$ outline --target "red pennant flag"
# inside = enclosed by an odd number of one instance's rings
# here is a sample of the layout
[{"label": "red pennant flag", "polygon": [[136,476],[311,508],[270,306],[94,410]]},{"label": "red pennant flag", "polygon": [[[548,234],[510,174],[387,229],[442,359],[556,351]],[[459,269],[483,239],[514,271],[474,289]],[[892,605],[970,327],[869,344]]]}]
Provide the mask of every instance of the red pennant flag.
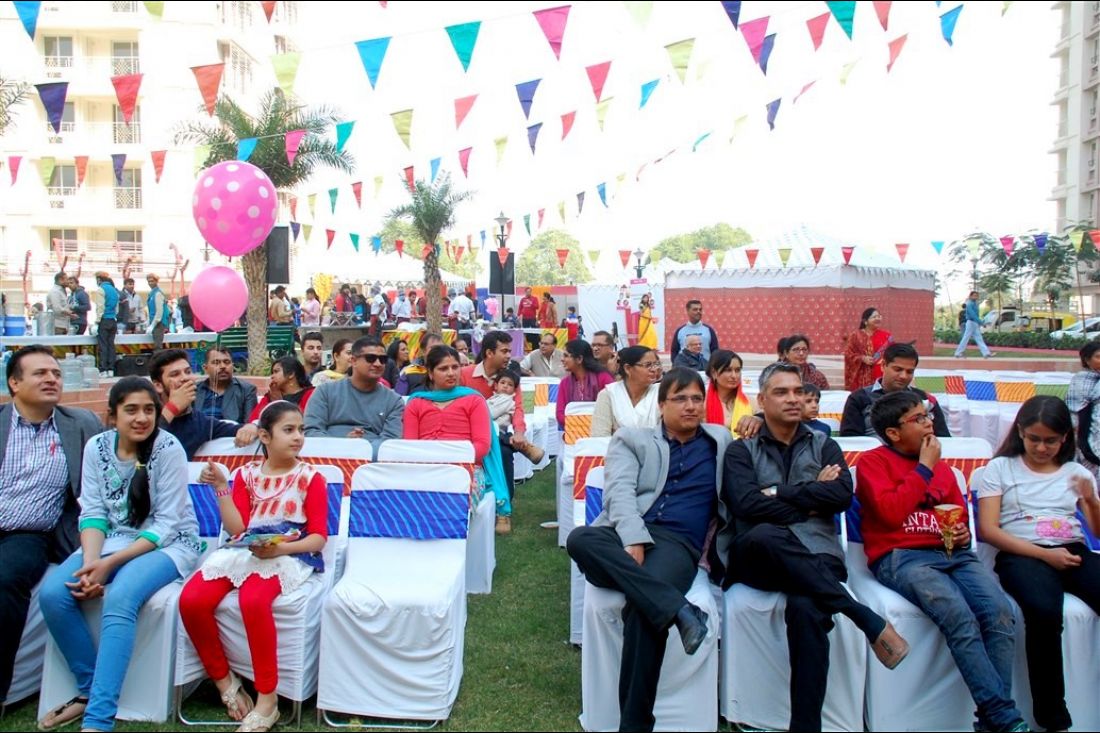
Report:
[{"label": "red pennant flag", "polygon": [[361,210],[362,184],[361,180],[360,182],[353,182],[352,187],[354,196],[357,202],[358,206]]},{"label": "red pennant flag", "polygon": [[511,253],[508,247],[503,247],[498,249],[498,258],[502,268],[507,265],[507,261]]},{"label": "red pennant flag", "polygon": [[575,119],[576,111],[572,111],[561,115],[562,127],[562,140],[564,140],[569,133],[574,123]]},{"label": "red pennant flag", "polygon": [[134,111],[143,74],[138,73],[133,74],[110,77],[115,90],[118,102],[125,123],[130,124]]},{"label": "red pennant flag", "polygon": [[754,268],[759,253],[759,249],[751,248],[745,250],[746,255],[750,269]]},{"label": "red pennant flag", "polygon": [[298,220],[297,213],[298,198],[295,196],[290,196],[288,201],[292,220]]},{"label": "red pennant flag", "polygon": [[454,262],[459,263],[465,253],[465,247],[461,245],[454,248]]},{"label": "red pennant flag", "polygon": [[164,167],[166,155],[166,150],[157,150],[150,153],[154,167],[155,177],[155,182],[158,183],[160,182]]},{"label": "red pennant flag", "polygon": [[1089,230],[1089,236],[1094,246],[1100,249],[1100,230]]},{"label": "red pennant flag", "polygon": [[815,51],[819,49],[823,41],[823,37],[831,14],[829,11],[823,14],[807,20],[807,25]]},{"label": "red pennant flag", "polygon": [[77,177],[77,187],[79,188],[82,184],[85,178],[89,156],[74,156],[75,165]]},{"label": "red pennant flag", "polygon": [[459,98],[455,100],[455,109],[456,129],[459,128],[471,109],[478,96],[479,95],[475,94],[470,96]]},{"label": "red pennant flag", "polygon": [[458,156],[459,154],[460,165],[463,172],[464,176],[468,178],[468,168],[469,158],[472,151],[472,147],[468,147],[459,151]]},{"label": "red pennant flag", "polygon": [[845,265],[848,265],[854,252],[854,246],[842,246],[842,254],[844,259]]},{"label": "red pennant flag", "polygon": [[804,95],[809,89],[813,87],[816,82],[816,79],[804,85],[799,93],[793,98],[792,104],[796,104],[800,97]]},{"label": "red pennant flag", "polygon": [[895,245],[900,261],[904,263],[906,255],[908,251],[909,247],[909,243],[898,243]]},{"label": "red pennant flag", "polygon": [[331,229],[326,229],[327,249],[330,249],[334,240],[335,235],[335,231]]},{"label": "red pennant flag", "polygon": [[426,243],[422,246],[421,257],[422,260],[427,259],[428,256],[434,251],[434,247],[431,245]]},{"label": "red pennant flag", "polygon": [[811,253],[814,259],[815,265],[819,264],[824,251],[824,247],[811,247]]},{"label": "red pennant flag", "polygon": [[276,4],[274,0],[261,0],[261,5],[267,20],[270,24]]},{"label": "red pennant flag", "polygon": [[697,255],[703,269],[705,269],[707,263],[711,254],[711,250],[702,248],[697,251]]},{"label": "red pennant flag", "polygon": [[403,240],[395,240],[395,248],[399,256],[399,258],[403,256],[404,244]]},{"label": "red pennant flag", "polygon": [[601,102],[603,89],[605,83],[610,69],[611,61],[601,63],[586,67],[586,70],[597,102]]},{"label": "red pennant flag", "polygon": [[13,186],[16,182],[22,158],[22,156],[9,156],[8,160],[11,177],[11,182]]},{"label": "red pennant flag", "polygon": [[564,269],[567,260],[570,252],[569,248],[556,248],[556,253],[560,268]]},{"label": "red pennant flag", "polygon": [[623,267],[625,268],[628,266],[631,254],[630,250],[618,250]]},{"label": "red pennant flag", "polygon": [[410,192],[415,192],[414,166],[407,166],[404,170],[406,181]]},{"label": "red pennant flag", "polygon": [[224,63],[191,67],[194,74],[204,101],[208,115],[212,117],[224,69]]},{"label": "red pennant flag", "polygon": [[293,166],[295,158],[297,156],[301,141],[306,133],[305,129],[288,131],[285,135],[285,148],[289,166]]},{"label": "red pennant flag", "polygon": [[557,59],[560,61],[561,47],[571,5],[564,6],[540,10],[533,13],[548,42]]},{"label": "red pennant flag", "polygon": [[887,72],[889,73],[901,52],[907,39],[907,33],[889,42],[889,60],[887,66]]},{"label": "red pennant flag", "polygon": [[876,14],[884,31],[888,31],[888,25],[889,15],[892,3],[888,0],[874,0],[873,4],[875,9]]},{"label": "red pennant flag", "polygon": [[537,227],[541,229],[543,222],[545,213],[545,209],[538,209],[537,216],[538,216],[537,221]]}]

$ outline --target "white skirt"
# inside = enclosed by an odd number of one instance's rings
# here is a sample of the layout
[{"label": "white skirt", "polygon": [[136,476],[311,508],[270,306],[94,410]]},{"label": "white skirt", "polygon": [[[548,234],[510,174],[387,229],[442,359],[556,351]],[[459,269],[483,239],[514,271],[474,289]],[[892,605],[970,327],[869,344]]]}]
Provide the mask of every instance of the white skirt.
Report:
[{"label": "white skirt", "polygon": [[252,575],[258,575],[262,578],[278,577],[283,593],[288,593],[296,589],[314,574],[313,568],[296,558],[288,556],[282,556],[265,559],[256,557],[249,550],[242,548],[222,548],[213,552],[205,561],[200,570],[204,580],[229,579],[234,586],[238,588]]}]

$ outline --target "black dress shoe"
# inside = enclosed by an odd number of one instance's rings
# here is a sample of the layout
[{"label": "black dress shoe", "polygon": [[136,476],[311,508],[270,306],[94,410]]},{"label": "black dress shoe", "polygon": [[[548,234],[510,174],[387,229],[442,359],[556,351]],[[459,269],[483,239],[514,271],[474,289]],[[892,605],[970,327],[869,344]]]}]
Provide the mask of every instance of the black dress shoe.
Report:
[{"label": "black dress shoe", "polygon": [[701,645],[707,636],[707,628],[708,614],[690,602],[684,605],[676,614],[675,625],[679,631],[685,652],[689,655],[693,655]]}]

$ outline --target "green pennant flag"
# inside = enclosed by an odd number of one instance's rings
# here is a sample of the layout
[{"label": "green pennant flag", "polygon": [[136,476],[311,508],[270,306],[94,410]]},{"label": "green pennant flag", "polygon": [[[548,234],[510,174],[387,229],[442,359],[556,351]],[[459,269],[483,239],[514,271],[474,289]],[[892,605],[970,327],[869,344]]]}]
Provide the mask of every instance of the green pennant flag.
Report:
[{"label": "green pennant flag", "polygon": [[495,140],[494,142],[497,154],[497,162],[498,168],[501,163],[503,158],[507,143],[508,138],[505,136]]},{"label": "green pennant flag", "polygon": [[788,247],[789,248],[779,248],[778,252],[783,266],[786,267],[791,253],[792,249]]},{"label": "green pennant flag", "polygon": [[392,113],[391,117],[396,131],[402,141],[411,152],[410,136],[413,113],[413,109],[408,109]]},{"label": "green pennant flag", "polygon": [[276,54],[272,56],[272,61],[278,83],[286,98],[292,95],[294,84],[301,58],[301,54],[297,52],[288,52],[290,53]]},{"label": "green pennant flag", "polygon": [[379,175],[374,178],[374,198],[377,199],[383,186],[384,181],[384,177]]},{"label": "green pennant flag", "polygon": [[588,251],[588,255],[591,263],[594,267],[600,255],[600,249],[593,249]]},{"label": "green pennant flag", "polygon": [[1083,230],[1078,230],[1070,233],[1069,237],[1072,245],[1075,251],[1080,252],[1085,233]]},{"label": "green pennant flag", "polygon": [[856,8],[856,4],[855,0],[832,1],[827,0],[826,4],[829,8],[836,20],[850,40],[852,39],[853,31],[854,16]]},{"label": "green pennant flag", "polygon": [[38,165],[39,170],[44,186],[49,186],[54,171],[56,167],[56,158],[51,156],[39,158]]},{"label": "green pennant flag", "polygon": [[464,71],[468,71],[480,29],[480,20],[467,23],[449,26],[445,28],[454,49],[463,67]]},{"label": "green pennant flag", "polygon": [[604,126],[609,106],[614,97],[608,97],[597,103],[596,108],[597,119],[600,130],[602,133],[604,130]]},{"label": "green pennant flag", "polygon": [[628,1],[623,3],[635,22],[644,29],[647,25],[653,8],[653,2],[649,1]]},{"label": "green pennant flag", "polygon": [[564,225],[565,222],[565,204],[563,200],[558,203],[558,210],[560,219]]},{"label": "green pennant flag", "polygon": [[205,167],[205,163],[210,154],[211,146],[206,144],[196,146],[194,153],[193,164],[194,173],[197,173]]},{"label": "green pennant flag", "polygon": [[302,224],[302,230],[305,243],[308,243],[312,229],[312,225]]},{"label": "green pennant flag", "polygon": [[353,130],[355,124],[355,120],[338,123],[336,126],[337,139],[336,146],[338,152],[342,152]]},{"label": "green pennant flag", "polygon": [[665,48],[668,54],[673,67],[677,73],[681,83],[685,83],[687,70],[689,65],[693,49],[695,38],[691,38],[666,45]]},{"label": "green pennant flag", "polygon": [[349,235],[354,249],[357,253],[359,251],[359,247],[360,235],[357,233],[350,233]]},{"label": "green pennant flag", "polygon": [[309,194],[307,197],[307,202],[308,208],[311,218],[315,216],[315,203],[317,194]]},{"label": "green pennant flag", "polygon": [[339,188],[330,188],[328,192],[330,200],[330,208],[332,213],[334,213],[338,195]]},{"label": "green pennant flag", "polygon": [[531,232],[530,221],[531,217],[530,214],[524,214],[523,219],[525,228],[529,238],[531,236]]},{"label": "green pennant flag", "polygon": [[148,13],[152,16],[159,19],[163,18],[164,2],[146,1],[144,5]]}]

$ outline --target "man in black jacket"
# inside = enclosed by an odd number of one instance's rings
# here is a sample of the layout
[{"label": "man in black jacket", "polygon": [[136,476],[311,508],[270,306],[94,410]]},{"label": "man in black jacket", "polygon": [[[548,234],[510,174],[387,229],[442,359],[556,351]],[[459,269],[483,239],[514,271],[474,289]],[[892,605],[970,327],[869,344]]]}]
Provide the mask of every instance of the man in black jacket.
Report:
[{"label": "man in black jacket", "polygon": [[800,372],[795,365],[776,363],[765,368],[760,377],[759,401],[764,413],[764,424],[756,437],[733,442],[725,454],[722,497],[735,521],[724,589],[737,581],[761,590],[787,594],[785,615],[791,668],[791,730],[820,731],[829,662],[828,632],[833,628],[833,614],[847,615],[867,637],[877,658],[891,670],[908,654],[908,645],[885,619],[854,599],[841,584],[847,577],[843,554],[836,537],[833,515],[843,512],[852,504],[853,484],[840,447],[824,433],[807,428],[801,419],[804,396]]},{"label": "man in black jacket", "polygon": [[932,417],[934,434],[938,437],[947,438],[951,436],[944,413],[935,398],[921,390],[911,386],[919,359],[916,349],[911,344],[895,343],[886,348],[883,355],[883,376],[871,386],[852,392],[846,400],[840,430],[841,437],[869,436],[879,438],[873,428],[870,417],[871,407],[882,395],[903,390],[911,391],[928,404],[928,413]]}]

